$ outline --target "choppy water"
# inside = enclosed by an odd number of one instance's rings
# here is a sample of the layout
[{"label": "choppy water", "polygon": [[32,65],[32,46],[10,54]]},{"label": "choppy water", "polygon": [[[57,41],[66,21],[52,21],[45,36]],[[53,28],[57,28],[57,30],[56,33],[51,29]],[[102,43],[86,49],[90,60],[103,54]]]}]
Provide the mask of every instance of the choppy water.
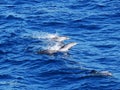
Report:
[{"label": "choppy water", "polygon": [[[0,90],[119,90],[120,88],[120,28],[120,0],[12,0],[0,0]],[[42,55],[36,54],[36,51],[40,49],[44,49],[49,46],[50,41],[46,41],[42,38],[48,37],[49,34],[56,34],[63,36],[67,36],[72,38],[65,43],[74,42],[80,43],[72,48],[69,52],[68,56],[61,54],[56,54],[51,56],[47,55]],[[90,70],[104,71],[109,71],[113,74],[111,77],[107,76],[100,76],[88,75]]]}]

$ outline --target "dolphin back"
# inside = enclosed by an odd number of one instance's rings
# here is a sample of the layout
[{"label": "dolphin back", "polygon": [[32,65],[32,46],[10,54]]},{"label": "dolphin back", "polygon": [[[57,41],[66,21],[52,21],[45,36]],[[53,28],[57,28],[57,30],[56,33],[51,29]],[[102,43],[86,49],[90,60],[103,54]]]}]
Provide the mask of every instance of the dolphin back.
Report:
[{"label": "dolphin back", "polygon": [[65,45],[62,47],[61,48],[59,51],[67,51],[78,43],[74,42],[72,43],[68,43],[70,44]]},{"label": "dolphin back", "polygon": [[58,51],[54,50],[44,50],[36,52],[39,54],[46,54],[50,55],[56,53]]}]

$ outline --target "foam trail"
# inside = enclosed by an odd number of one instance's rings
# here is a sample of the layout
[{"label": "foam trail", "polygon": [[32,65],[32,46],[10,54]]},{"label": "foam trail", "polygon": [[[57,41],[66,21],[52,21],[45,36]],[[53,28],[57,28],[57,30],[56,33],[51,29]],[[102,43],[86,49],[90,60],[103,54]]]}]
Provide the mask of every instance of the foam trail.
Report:
[{"label": "foam trail", "polygon": [[50,39],[54,38],[58,36],[58,33],[51,33],[40,31],[30,31],[22,35],[22,37],[29,37],[37,39]]},{"label": "foam trail", "polygon": [[55,34],[51,34],[46,32],[41,32],[43,31],[39,32],[34,32],[31,37],[33,38],[42,39],[48,39],[49,38],[50,39],[55,37],[58,36],[55,32]]}]

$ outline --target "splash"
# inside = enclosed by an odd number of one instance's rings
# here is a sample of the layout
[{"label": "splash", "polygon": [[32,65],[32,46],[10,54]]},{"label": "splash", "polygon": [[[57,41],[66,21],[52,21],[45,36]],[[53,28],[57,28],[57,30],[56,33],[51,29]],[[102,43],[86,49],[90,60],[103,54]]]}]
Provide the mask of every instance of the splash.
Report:
[{"label": "splash", "polygon": [[40,31],[30,31],[29,29],[29,32],[25,31],[27,32],[21,35],[22,37],[26,37],[36,39],[50,39],[58,36],[58,33],[51,33]]},{"label": "splash", "polygon": [[[31,38],[32,38],[31,41],[34,40],[37,40],[37,44],[36,46],[36,41],[35,42],[35,46],[34,44],[33,46],[34,42],[32,42],[33,47],[31,48],[35,49],[35,47],[38,51],[40,49],[41,51],[41,49],[45,50],[49,49],[47,50],[59,50],[61,48],[62,44],[63,43],[57,42],[54,40],[52,40],[52,38],[59,37],[59,36],[57,32],[55,33],[51,33],[40,31],[30,31],[26,33],[22,36],[25,37],[26,37],[30,39]],[[39,45],[40,47],[41,48],[38,47]],[[43,42],[40,42],[41,41]]]},{"label": "splash", "polygon": [[51,34],[53,33],[41,32],[43,31],[39,32],[33,32],[31,36],[32,38],[43,39],[49,39],[57,37],[59,35],[56,33]]}]

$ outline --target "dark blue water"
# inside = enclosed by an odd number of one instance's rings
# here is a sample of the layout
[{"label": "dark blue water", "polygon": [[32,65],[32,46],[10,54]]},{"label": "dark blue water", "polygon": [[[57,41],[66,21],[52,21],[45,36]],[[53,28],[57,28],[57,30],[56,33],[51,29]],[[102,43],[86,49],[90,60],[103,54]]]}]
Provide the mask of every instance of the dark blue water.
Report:
[{"label": "dark blue water", "polygon": [[[0,90],[120,90],[120,0],[0,0]],[[44,38],[44,36],[48,35],[44,33],[52,34],[57,33],[62,36],[67,36],[71,38],[70,40],[66,41],[66,43],[73,42],[77,42],[77,45],[70,49],[69,55],[57,54],[51,56],[47,55],[40,55],[35,53],[40,47],[45,46],[48,42],[42,41],[39,37],[42,33]],[[113,76],[102,76],[90,75],[89,72],[91,70],[103,71],[103,70],[111,72]],[[34,35],[37,38],[33,38]]]}]

